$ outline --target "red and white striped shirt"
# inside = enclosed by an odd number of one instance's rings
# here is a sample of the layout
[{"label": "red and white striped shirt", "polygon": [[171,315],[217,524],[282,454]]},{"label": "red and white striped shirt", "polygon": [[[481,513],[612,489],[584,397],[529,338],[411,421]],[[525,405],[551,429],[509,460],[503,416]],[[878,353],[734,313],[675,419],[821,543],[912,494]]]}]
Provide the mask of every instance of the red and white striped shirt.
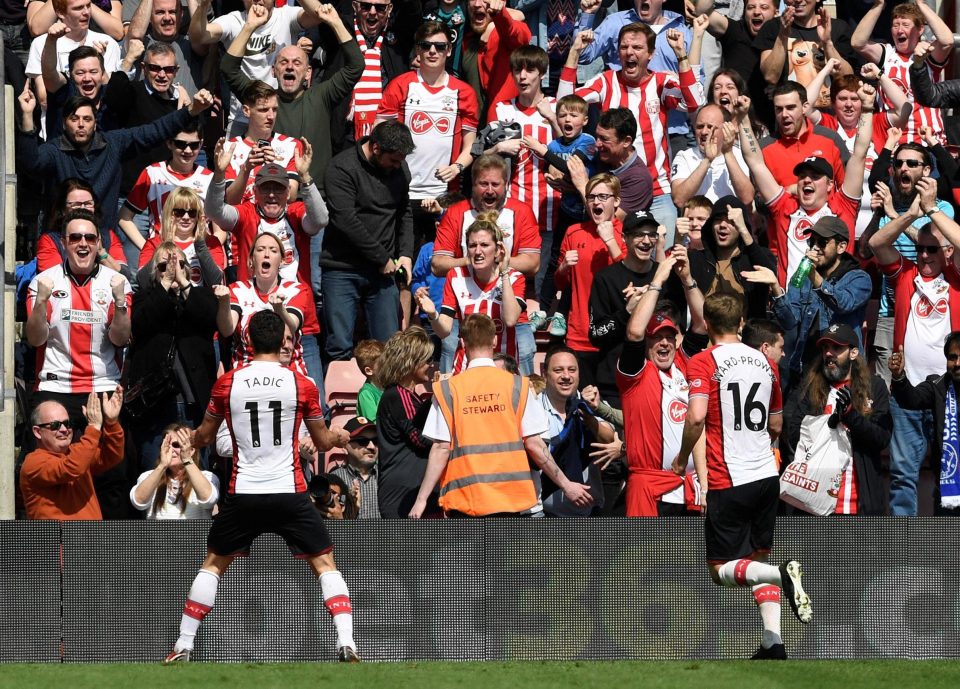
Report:
[{"label": "red and white striped shirt", "polygon": [[[912,114],[904,128],[900,143],[910,142],[924,144],[920,132],[921,127],[931,127],[935,135],[939,138],[941,143],[946,143],[942,113],[940,108],[916,105],[911,85],[910,68],[913,62],[913,54],[899,54],[891,43],[882,43],[883,55],[880,70],[900,87],[914,106]],[[943,66],[934,64],[928,55],[927,64],[931,80],[936,83],[943,80]],[[892,109],[892,105],[886,97],[882,95],[882,101],[885,108]]]},{"label": "red and white striped shirt", "polygon": [[169,168],[166,162],[161,161],[150,165],[143,170],[131,189],[125,203],[138,213],[148,211],[151,219],[151,238],[159,232],[163,206],[169,193],[177,187],[186,187],[197,193],[201,200],[205,200],[206,194],[214,172],[202,166],[195,166],[195,170],[186,176]]},{"label": "red and white striped shirt", "polygon": [[242,281],[249,278],[248,258],[257,237],[261,234],[268,232],[278,237],[283,244],[284,252],[280,267],[280,280],[291,281],[298,281],[308,286],[312,285],[311,278],[310,246],[311,238],[303,228],[303,220],[306,213],[306,207],[303,201],[297,201],[288,205],[286,213],[277,220],[271,221],[261,216],[254,203],[249,202],[234,206],[239,215],[236,225],[230,230],[231,244],[236,252],[237,279]]},{"label": "red and white striped shirt", "polygon": [[[46,307],[49,332],[46,343],[37,350],[38,381],[37,390],[61,393],[83,393],[113,391],[120,379],[123,348],[114,346],[109,337],[109,329],[114,317],[115,308],[110,281],[118,272],[99,264],[92,273],[80,282],[61,264],[35,275],[28,288],[27,303],[28,318],[33,309],[40,277],[52,281],[52,292]],[[131,286],[124,277],[124,289],[128,309],[132,299]]]},{"label": "red and white striped shirt", "polygon": [[[511,162],[511,178],[507,196],[531,207],[542,231],[552,231],[556,224],[555,213],[559,207],[560,193],[548,185],[544,176],[549,168],[547,161],[535,155],[526,147],[521,147],[520,152]],[[527,136],[547,146],[553,139],[553,131],[551,125],[538,111],[536,107],[524,108],[520,106],[516,99],[495,103],[494,110],[498,121],[503,124],[516,123],[521,125],[523,136]],[[556,100],[550,97],[543,98],[555,109]]]},{"label": "red and white striped shirt", "polygon": [[350,107],[347,112],[346,121],[354,123],[354,133],[356,142],[370,134],[383,93],[382,55],[383,35],[378,36],[374,44],[370,47],[355,21],[354,26],[356,40],[361,49],[364,59],[364,69],[360,78],[354,87]]},{"label": "red and white striped shirt", "polygon": [[[498,225],[503,233],[506,251],[512,256],[530,253],[540,254],[541,242],[537,222],[530,207],[514,199],[507,198],[498,218]],[[434,248],[434,254],[457,258],[461,258],[466,255],[466,231],[475,220],[477,214],[468,199],[456,203],[446,210],[438,228]]]},{"label": "red and white striped shirt", "polygon": [[445,73],[441,86],[429,86],[423,80],[420,70],[411,70],[391,80],[384,91],[377,113],[377,118],[396,119],[409,127],[415,146],[414,151],[406,158],[411,174],[410,199],[436,198],[448,191],[448,184],[438,179],[435,174],[438,168],[451,165],[461,154],[464,132],[475,132],[478,125],[478,104],[475,92],[467,83]]},{"label": "red and white striped shirt", "polygon": [[[502,305],[502,289],[500,285],[500,278],[497,273],[489,284],[481,285],[477,283],[472,269],[468,266],[460,266],[449,271],[446,277],[441,313],[461,321],[468,315],[474,313],[482,313],[491,317],[496,325],[497,337],[494,351],[509,354],[518,360],[518,348],[515,327],[508,328],[504,326],[501,315]],[[510,268],[509,275],[514,294],[521,306],[520,323],[527,322],[525,310],[526,306],[523,296],[525,292],[525,280],[522,274]],[[467,360],[462,341],[460,341],[455,355],[452,373],[459,373],[466,368]]]},{"label": "red and white striped shirt", "polygon": [[686,367],[690,401],[700,396],[709,400],[706,421],[706,446],[709,490],[724,489],[753,482],[764,478],[777,476],[778,472],[768,431],[769,416],[782,413],[781,387],[776,367],[761,353],[741,342],[716,345],[692,357]]},{"label": "red and white striped shirt", "polygon": [[226,373],[218,379],[212,390],[206,413],[216,419],[224,419],[231,436],[234,461],[227,491],[232,494],[302,493],[308,489],[299,459],[299,440],[304,422],[323,419],[317,386],[305,375],[273,361],[252,361]]},{"label": "red and white striped shirt", "polygon": [[301,323],[301,329],[294,334],[295,344],[290,366],[307,376],[301,344],[301,335],[320,332],[311,290],[300,283],[290,281],[282,282],[268,292],[263,293],[258,289],[254,280],[233,283],[229,285],[231,308],[239,317],[235,333],[233,359],[234,366],[249,362],[254,354],[247,336],[249,321],[257,312],[274,309],[269,302],[269,297],[276,293],[282,294],[285,309],[299,316]]},{"label": "red and white striped shirt", "polygon": [[[303,152],[303,145],[299,139],[282,134],[274,133],[270,144],[276,157],[274,162],[286,169],[290,178],[297,181],[299,177],[295,163],[295,154]],[[241,167],[248,157],[252,149],[256,147],[257,142],[243,137],[232,137],[227,144],[235,144],[230,164],[225,173],[225,178],[229,181],[237,179]],[[261,166],[256,166],[250,172],[241,202],[252,202],[254,198],[254,182],[256,174]]]},{"label": "red and white striped shirt", "polygon": [[[697,82],[694,72],[689,69],[680,73],[652,72],[636,86],[631,86],[622,81],[620,70],[608,70],[601,73],[573,92],[590,103],[599,103],[602,111],[620,107],[628,108],[636,117],[638,126],[635,147],[639,156],[647,164],[653,183],[653,195],[671,194],[670,183],[670,152],[667,125],[668,112],[673,109],[689,112],[694,112],[706,103],[702,84]],[[563,96],[571,92],[576,78],[576,69],[565,67],[562,72],[557,96]]]}]

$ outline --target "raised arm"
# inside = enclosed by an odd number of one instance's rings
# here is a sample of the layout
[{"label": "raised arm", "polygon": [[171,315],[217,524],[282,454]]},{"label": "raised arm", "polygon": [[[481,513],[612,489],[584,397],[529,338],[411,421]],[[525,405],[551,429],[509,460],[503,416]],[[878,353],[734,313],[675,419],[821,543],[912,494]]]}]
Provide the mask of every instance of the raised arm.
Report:
[{"label": "raised arm", "polygon": [[[67,83],[65,75],[59,71],[58,57],[56,45],[57,41],[61,36],[65,36],[68,30],[65,24],[57,20],[47,31],[47,36],[41,52],[41,74],[43,85],[48,93],[54,93]],[[34,2],[30,5],[38,4]]]},{"label": "raised arm", "polygon": [[839,53],[833,41],[832,34],[832,19],[826,7],[821,7],[818,14],[817,33],[820,44],[823,48],[826,59],[835,59],[839,61],[839,70],[841,74],[853,74],[853,69],[849,62]]},{"label": "raised arm", "polygon": [[768,84],[775,85],[779,83],[786,62],[787,50],[787,45],[790,39],[790,34],[795,12],[793,6],[787,6],[786,10],[779,17],[780,24],[777,39],[772,48],[761,53],[760,60],[760,67],[765,80]]},{"label": "raised arm", "polygon": [[871,62],[878,63],[883,53],[882,45],[872,40],[875,27],[884,9],[885,0],[874,0],[873,4],[857,25],[851,36],[851,47],[860,55]]},{"label": "raised arm", "polygon": [[923,0],[916,0],[916,4],[927,25],[934,35],[932,54],[933,61],[937,64],[941,65],[947,62],[954,50],[954,36],[953,32],[940,16]]},{"label": "raised arm", "polygon": [[749,97],[740,95],[737,100],[736,109],[741,147],[741,153],[754,179],[761,198],[765,203],[769,203],[784,189],[776,180],[765,163],[761,149],[752,128],[748,113],[751,101]]},{"label": "raised arm", "polygon": [[188,36],[191,43],[195,50],[218,42],[223,34],[223,28],[216,22],[208,23],[207,16],[213,0],[199,0],[196,8],[192,15],[188,31]]},{"label": "raised arm", "polygon": [[955,249],[954,254],[957,255],[957,247],[960,247],[960,226],[955,221],[942,211],[937,201],[937,182],[932,178],[926,177],[918,180],[916,185],[919,199],[919,211],[930,218],[931,223]]},{"label": "raised arm", "polygon": [[858,129],[852,154],[846,165],[846,173],[843,185],[843,191],[850,198],[861,198],[865,171],[866,157],[872,142],[873,130],[874,106],[876,95],[876,89],[868,83],[862,83],[857,93],[861,103],[861,115],[858,125]]},{"label": "raised arm", "polygon": [[660,299],[663,287],[669,278],[673,269],[677,262],[676,257],[670,256],[658,264],[655,274],[646,290],[642,292],[636,288],[630,295],[628,300],[633,299],[636,303],[629,317],[626,328],[626,340],[633,342],[642,342],[646,335],[646,328],[655,311],[657,303]]},{"label": "raised arm", "polygon": [[821,114],[815,105],[819,100],[824,83],[828,77],[835,73],[839,73],[839,60],[831,58],[826,61],[824,66],[814,77],[806,87],[807,99],[807,107],[804,114],[811,119],[815,125],[820,123],[821,119]]},{"label": "raised arm", "polygon": [[869,80],[878,82],[886,98],[891,103],[891,108],[884,114],[888,119],[890,125],[896,127],[902,127],[906,125],[913,111],[913,104],[901,88],[884,72],[874,63],[866,63],[861,69],[861,76]]},{"label": "raised arm", "polygon": [[893,264],[900,260],[901,254],[894,246],[894,242],[904,230],[920,217],[920,198],[918,194],[907,211],[878,229],[868,240],[868,244],[878,262],[882,265],[888,265]]}]

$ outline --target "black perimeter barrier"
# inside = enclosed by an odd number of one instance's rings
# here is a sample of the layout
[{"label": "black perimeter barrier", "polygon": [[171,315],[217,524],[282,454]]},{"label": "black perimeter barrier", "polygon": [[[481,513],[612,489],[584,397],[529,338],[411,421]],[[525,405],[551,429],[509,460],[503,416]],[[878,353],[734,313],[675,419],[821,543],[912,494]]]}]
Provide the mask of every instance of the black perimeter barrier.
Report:
[{"label": "black perimeter barrier", "polygon": [[[719,588],[710,582],[702,556],[702,521],[693,519],[365,521],[331,523],[336,560],[350,588],[358,646],[364,660],[639,659],[732,659],[749,657],[759,644],[760,623],[750,590]],[[176,639],[184,598],[203,558],[209,521],[95,523],[0,522],[0,661],[63,662],[159,661]],[[800,626],[783,600],[783,636],[791,658],[952,658],[960,656],[960,518],[892,518],[821,519],[796,517],[779,519],[772,563],[795,557],[804,564],[806,586],[814,601],[815,622]],[[269,534],[255,542],[251,557],[238,559],[221,582],[215,607],[200,629],[193,659],[205,661],[306,661],[334,659],[334,632],[317,584],[306,563],[292,558],[280,538]]]}]

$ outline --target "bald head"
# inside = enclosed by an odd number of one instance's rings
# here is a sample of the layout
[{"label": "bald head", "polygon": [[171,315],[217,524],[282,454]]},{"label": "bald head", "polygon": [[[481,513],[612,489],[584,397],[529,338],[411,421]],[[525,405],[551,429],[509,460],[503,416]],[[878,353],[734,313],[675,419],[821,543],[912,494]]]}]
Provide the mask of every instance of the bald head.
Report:
[{"label": "bald head", "polygon": [[277,80],[281,94],[288,96],[297,97],[307,88],[311,72],[309,64],[309,58],[305,51],[295,44],[280,49],[274,64],[274,74]]},{"label": "bald head", "polygon": [[67,452],[73,437],[73,432],[69,425],[53,429],[43,426],[52,422],[69,422],[69,414],[63,405],[55,401],[46,401],[38,405],[31,414],[30,421],[33,434],[37,441],[37,446],[50,452],[63,453]]},{"label": "bald head", "polygon": [[720,106],[713,104],[708,104],[701,108],[697,114],[695,126],[695,132],[697,143],[702,152],[705,145],[712,137],[717,136],[719,132],[722,128],[725,120],[724,111]]}]

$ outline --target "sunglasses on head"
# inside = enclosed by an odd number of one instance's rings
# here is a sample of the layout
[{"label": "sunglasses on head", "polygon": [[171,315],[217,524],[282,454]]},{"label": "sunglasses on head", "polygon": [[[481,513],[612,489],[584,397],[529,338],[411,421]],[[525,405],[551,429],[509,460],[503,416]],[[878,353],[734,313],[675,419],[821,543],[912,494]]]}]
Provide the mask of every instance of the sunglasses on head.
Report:
[{"label": "sunglasses on head", "polygon": [[197,217],[197,209],[174,208],[171,212],[174,217],[179,218],[186,216],[193,218]]},{"label": "sunglasses on head", "polygon": [[175,75],[178,71],[180,67],[176,65],[172,66],[163,66],[150,63],[144,63],[144,68],[154,74],[163,73],[170,76]]},{"label": "sunglasses on head", "polygon": [[[158,271],[162,272],[166,271],[169,261],[161,261],[157,263],[157,267]],[[180,267],[185,269],[188,265],[186,261],[182,260],[178,260]]]},{"label": "sunglasses on head", "polygon": [[91,244],[96,242],[98,238],[98,235],[90,233],[76,234],[72,233],[67,235],[67,239],[70,244],[77,244],[83,241]]},{"label": "sunglasses on head", "polygon": [[179,150],[196,150],[200,148],[202,144],[202,141],[186,141],[178,139],[173,139],[173,145]]},{"label": "sunglasses on head", "polygon": [[912,159],[899,159],[894,162],[894,167],[897,168],[901,167],[904,165],[911,169],[919,168],[923,165],[923,161]]},{"label": "sunglasses on head", "polygon": [[365,2],[357,2],[362,12],[368,12],[372,10],[378,13],[386,12],[390,6],[390,3],[381,4],[377,3]]},{"label": "sunglasses on head", "polygon": [[444,52],[449,48],[449,43],[444,41],[421,41],[416,44],[420,50],[427,53],[431,48],[435,48],[440,53]]},{"label": "sunglasses on head", "polygon": [[73,426],[71,422],[68,418],[67,420],[57,420],[45,423],[36,424],[36,428],[41,428],[48,429],[52,431],[57,431],[63,428],[69,429]]}]

